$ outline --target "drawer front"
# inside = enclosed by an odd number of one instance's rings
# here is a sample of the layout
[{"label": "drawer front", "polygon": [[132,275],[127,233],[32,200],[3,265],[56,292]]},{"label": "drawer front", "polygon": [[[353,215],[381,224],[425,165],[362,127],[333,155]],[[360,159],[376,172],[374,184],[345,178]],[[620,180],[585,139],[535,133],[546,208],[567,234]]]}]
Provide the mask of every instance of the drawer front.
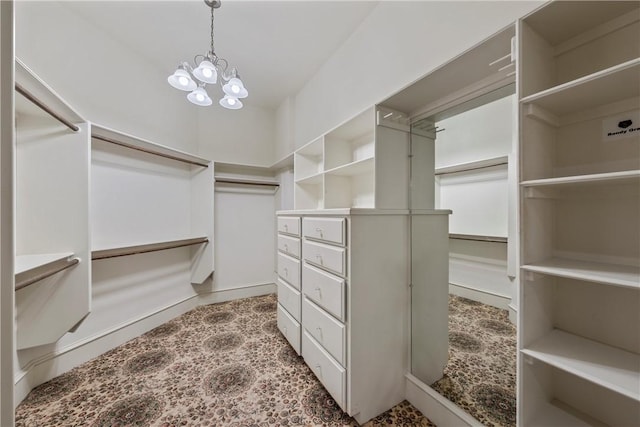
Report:
[{"label": "drawer front", "polygon": [[301,250],[300,245],[300,239],[298,238],[279,234],[277,240],[277,244],[278,250],[286,254],[296,258],[300,258],[300,254]]},{"label": "drawer front", "polygon": [[302,309],[302,313],[304,321],[302,326],[315,340],[343,366],[345,365],[345,351],[346,329],[345,325],[334,318],[316,305],[308,299],[304,298]]},{"label": "drawer front", "polygon": [[303,235],[310,238],[342,245],[346,245],[346,218],[312,218],[303,218]]},{"label": "drawer front", "polygon": [[302,278],[303,276],[302,289],[303,294],[322,308],[343,322],[345,321],[346,293],[346,285],[345,280],[316,268],[305,263],[303,266]]},{"label": "drawer front", "polygon": [[307,364],[341,408],[346,411],[346,370],[331,357],[305,330],[302,334],[302,355]]},{"label": "drawer front", "polygon": [[278,279],[277,283],[278,301],[281,306],[285,308],[288,313],[296,320],[300,323],[301,307],[301,293],[282,280]]},{"label": "drawer front", "polygon": [[296,236],[300,236],[300,217],[277,217],[277,228],[278,232],[292,235]]},{"label": "drawer front", "polygon": [[295,288],[299,290],[300,288],[300,261],[288,256],[278,252],[278,260],[277,271],[279,276]]},{"label": "drawer front", "polygon": [[299,356],[301,353],[301,329],[299,323],[278,303],[277,312],[277,324],[278,328],[294,349]]},{"label": "drawer front", "polygon": [[346,265],[346,248],[327,245],[320,243],[309,241],[305,239],[303,243],[303,256],[305,260],[312,264],[329,270],[345,277],[347,272]]}]

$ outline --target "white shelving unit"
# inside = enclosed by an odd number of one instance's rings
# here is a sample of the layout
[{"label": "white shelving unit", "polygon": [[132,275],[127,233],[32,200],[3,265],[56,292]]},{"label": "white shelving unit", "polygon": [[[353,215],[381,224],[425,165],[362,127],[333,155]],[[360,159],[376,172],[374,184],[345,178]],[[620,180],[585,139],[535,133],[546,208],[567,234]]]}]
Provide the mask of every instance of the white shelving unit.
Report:
[{"label": "white shelving unit", "polygon": [[53,343],[73,328],[89,313],[91,306],[91,268],[89,246],[89,124],[49,87],[17,59],[15,76],[16,98],[16,160],[15,195],[16,240],[14,264],[16,279],[16,334],[17,350]]},{"label": "white shelving unit", "polygon": [[403,114],[381,107],[372,107],[362,113],[297,150],[294,155],[294,205],[296,209],[379,208],[408,209],[408,190],[400,193],[397,188],[408,189],[410,162],[409,154],[410,144],[408,118]]},{"label": "white shelving unit", "polygon": [[629,132],[628,137],[610,139],[606,127],[636,116],[640,107],[640,5],[636,2],[552,2],[519,21],[519,87],[521,130],[521,257],[523,277],[520,288],[519,387],[518,425],[637,425],[640,420],[640,238],[640,133]]},{"label": "white shelving unit", "polygon": [[93,124],[91,129],[92,143],[92,230],[93,260],[191,246],[192,265],[191,283],[201,284],[213,274],[214,260],[213,229],[213,164],[208,160],[98,125]]}]

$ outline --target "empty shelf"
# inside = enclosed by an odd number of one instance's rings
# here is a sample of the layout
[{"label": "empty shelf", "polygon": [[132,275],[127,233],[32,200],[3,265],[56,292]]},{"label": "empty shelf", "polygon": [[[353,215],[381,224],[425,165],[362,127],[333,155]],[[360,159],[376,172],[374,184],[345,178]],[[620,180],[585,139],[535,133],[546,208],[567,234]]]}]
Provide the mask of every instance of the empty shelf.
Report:
[{"label": "empty shelf", "polygon": [[613,102],[638,96],[640,92],[640,59],[635,59],[598,72],[526,97],[520,101],[525,104],[533,103],[556,115],[561,116],[565,114],[589,109],[601,105],[609,104]]},{"label": "empty shelf", "polygon": [[556,400],[553,400],[544,404],[536,413],[534,419],[529,421],[528,425],[537,426],[552,426],[575,427],[585,427],[604,426],[604,424],[590,417],[563,403]]},{"label": "empty shelf", "polygon": [[315,173],[317,174],[310,175],[296,180],[297,185],[298,184],[318,184],[322,183],[323,175],[323,173]]},{"label": "empty shelf", "polygon": [[327,174],[341,176],[353,176],[360,175],[366,173],[372,172],[374,169],[374,158],[369,158],[363,159],[333,168],[324,172]]},{"label": "empty shelf", "polygon": [[609,346],[568,333],[556,329],[540,339],[527,348],[520,350],[526,355],[589,381],[640,402],[640,355]]},{"label": "empty shelf", "polygon": [[15,290],[20,289],[66,269],[78,263],[79,259],[74,257],[74,253],[64,253],[42,254],[24,255],[16,256],[15,261]]},{"label": "empty shelf", "polygon": [[147,244],[113,248],[92,251],[92,260],[97,260],[109,258],[139,254],[158,251],[182,247],[206,243],[210,241],[207,237],[199,237],[197,238],[185,239]]},{"label": "empty shelf", "polygon": [[598,263],[559,258],[551,258],[544,261],[521,266],[523,270],[561,277],[570,278],[611,285],[640,289],[640,268],[638,267],[615,264]]}]

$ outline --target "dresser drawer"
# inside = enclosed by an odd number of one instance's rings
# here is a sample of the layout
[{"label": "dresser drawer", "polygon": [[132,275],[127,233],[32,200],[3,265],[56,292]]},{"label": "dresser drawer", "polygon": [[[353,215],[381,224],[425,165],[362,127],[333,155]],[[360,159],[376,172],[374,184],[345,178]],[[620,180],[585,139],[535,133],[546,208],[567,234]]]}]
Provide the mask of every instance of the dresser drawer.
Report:
[{"label": "dresser drawer", "polygon": [[279,234],[277,238],[277,244],[278,250],[288,255],[292,256],[296,258],[300,258],[300,254],[301,250],[300,245],[300,238],[288,236]]},{"label": "dresser drawer", "polygon": [[309,241],[305,239],[303,243],[303,258],[308,262],[315,265],[329,270],[343,276],[346,276],[346,248],[327,245],[325,244]]},{"label": "dresser drawer", "polygon": [[277,272],[280,277],[291,285],[296,289],[300,289],[300,261],[296,259],[278,252]]},{"label": "dresser drawer", "polygon": [[295,320],[300,321],[301,309],[301,293],[280,279],[278,279],[277,282],[278,302]]},{"label": "dresser drawer", "polygon": [[303,294],[322,308],[343,322],[345,321],[346,291],[346,287],[345,280],[304,263],[302,274],[303,279],[302,290]]},{"label": "dresser drawer", "polygon": [[277,324],[278,328],[294,349],[299,356],[301,353],[301,331],[300,324],[278,303],[277,310]]},{"label": "dresser drawer", "polygon": [[346,410],[346,404],[345,400],[346,390],[346,370],[331,357],[305,330],[302,334],[302,355],[305,361],[310,368],[334,399],[337,404],[344,410]]},{"label": "dresser drawer", "polygon": [[302,305],[302,313],[304,321],[302,326],[328,353],[335,358],[337,362],[344,366],[345,364],[345,351],[346,328],[344,324],[340,322],[320,308],[308,299],[304,298]]},{"label": "dresser drawer", "polygon": [[277,219],[277,228],[278,232],[292,235],[296,236],[300,236],[300,217],[290,217],[278,216]]},{"label": "dresser drawer", "polygon": [[310,218],[303,218],[303,235],[309,238],[328,242],[341,245],[346,245],[346,218]]}]

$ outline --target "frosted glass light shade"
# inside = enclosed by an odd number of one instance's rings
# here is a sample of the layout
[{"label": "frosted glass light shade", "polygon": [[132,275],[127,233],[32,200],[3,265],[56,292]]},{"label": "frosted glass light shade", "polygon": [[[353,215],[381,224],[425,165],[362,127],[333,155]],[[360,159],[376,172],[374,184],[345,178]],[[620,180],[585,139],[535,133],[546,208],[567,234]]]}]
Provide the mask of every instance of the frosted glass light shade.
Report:
[{"label": "frosted glass light shade", "polygon": [[203,87],[198,87],[187,95],[188,100],[196,105],[203,106],[208,106],[212,104],[212,101]]},{"label": "frosted glass light shade", "polygon": [[188,91],[192,91],[196,89],[197,85],[186,70],[178,68],[172,75],[168,77],[168,83],[175,88],[181,90]]},{"label": "frosted glass light shade", "polygon": [[226,95],[226,96],[221,99],[220,98],[219,104],[225,108],[234,110],[242,108],[243,106],[242,102],[238,99],[232,96]]},{"label": "frosted glass light shade", "polygon": [[231,97],[236,98],[244,98],[248,96],[248,92],[239,78],[231,78],[228,83],[223,86],[223,91]]},{"label": "frosted glass light shade", "polygon": [[207,60],[203,60],[193,72],[194,76],[199,80],[205,83],[215,84],[217,81],[217,71],[215,67],[211,62]]}]

